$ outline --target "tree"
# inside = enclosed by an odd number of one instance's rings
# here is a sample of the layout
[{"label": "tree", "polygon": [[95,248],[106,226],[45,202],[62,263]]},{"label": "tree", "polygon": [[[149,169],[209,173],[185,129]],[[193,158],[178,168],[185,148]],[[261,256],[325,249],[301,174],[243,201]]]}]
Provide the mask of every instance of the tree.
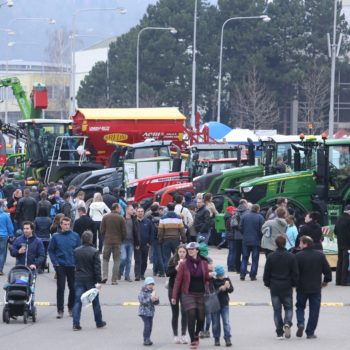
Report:
[{"label": "tree", "polygon": [[274,127],[278,119],[278,108],[274,96],[268,90],[266,86],[260,79],[256,68],[254,65],[252,68],[244,79],[241,84],[236,85],[235,91],[236,109],[239,119],[239,125],[235,125],[244,128],[248,128],[253,130],[262,129],[270,129]]}]

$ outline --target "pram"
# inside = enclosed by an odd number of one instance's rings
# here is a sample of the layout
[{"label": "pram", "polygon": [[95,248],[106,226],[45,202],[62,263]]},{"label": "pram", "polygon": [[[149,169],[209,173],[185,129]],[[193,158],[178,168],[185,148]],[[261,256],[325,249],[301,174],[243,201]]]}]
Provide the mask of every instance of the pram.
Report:
[{"label": "pram", "polygon": [[17,265],[11,269],[8,275],[8,281],[4,286],[5,294],[4,299],[3,318],[3,322],[8,324],[10,322],[10,318],[18,316],[23,316],[23,321],[26,325],[30,316],[33,322],[36,322],[37,311],[34,302],[34,298],[36,274],[29,268],[23,265]]}]

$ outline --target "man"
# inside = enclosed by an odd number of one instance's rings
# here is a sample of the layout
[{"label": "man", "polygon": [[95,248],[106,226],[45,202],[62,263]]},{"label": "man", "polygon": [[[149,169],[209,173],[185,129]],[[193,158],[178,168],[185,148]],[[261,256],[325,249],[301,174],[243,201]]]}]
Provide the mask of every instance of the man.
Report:
[{"label": "man", "polygon": [[208,209],[206,207],[203,198],[198,198],[197,201],[197,208],[194,221],[194,226],[196,231],[197,237],[197,241],[200,236],[204,237],[204,241],[208,246],[210,227],[210,213]]},{"label": "man", "polygon": [[162,216],[159,222],[158,233],[158,238],[159,242],[162,246],[164,267],[167,267],[172,253],[174,254],[181,241],[186,243],[186,238],[184,226],[182,220],[174,211],[175,207],[174,203],[170,203],[167,205],[168,211],[166,214]]},{"label": "man", "polygon": [[[132,282],[130,275],[132,257],[134,250],[136,255],[136,251],[140,249],[139,234],[139,225],[134,215],[134,209],[132,205],[128,205],[126,209],[126,213],[125,217],[127,234],[121,245],[121,253],[118,280],[124,275],[126,281]],[[141,278],[135,274],[135,280],[139,280]]]},{"label": "man", "polygon": [[40,200],[38,201],[37,208],[37,213],[39,213],[39,209],[43,207],[46,210],[48,218],[50,215],[52,204],[47,199],[47,192],[43,191],[40,194]]},{"label": "man", "polygon": [[15,222],[17,222],[18,226],[18,227],[22,228],[23,222],[26,221],[34,222],[37,212],[37,203],[35,199],[31,197],[30,196],[30,189],[26,188],[23,192],[23,197],[18,201],[15,214]]},{"label": "man", "polygon": [[63,202],[61,205],[61,211],[64,215],[66,217],[70,218],[72,222],[75,218],[75,207],[73,204],[73,198],[70,193],[71,192],[66,192],[63,197]]},{"label": "man", "polygon": [[282,156],[278,156],[276,160],[276,164],[277,165],[273,166],[273,171],[275,174],[280,173],[285,173],[287,170],[286,164],[285,164]]},{"label": "man", "polygon": [[194,221],[192,215],[187,207],[184,206],[184,197],[181,195],[176,195],[174,199],[175,205],[175,213],[182,218],[184,225],[186,233],[187,239],[188,242],[189,240],[189,230],[192,225],[193,225]]},{"label": "man", "polygon": [[31,189],[30,193],[30,197],[31,197],[37,202],[39,202],[40,198],[40,194],[39,194],[37,186],[32,186]]},{"label": "man", "polygon": [[74,304],[75,293],[74,288],[75,278],[74,274],[75,268],[74,249],[80,246],[80,239],[79,235],[70,229],[71,223],[71,219],[67,217],[63,217],[60,221],[60,231],[54,234],[51,239],[49,244],[48,251],[51,261],[55,269],[57,277],[57,318],[59,319],[63,318],[64,312],[64,293],[66,281],[67,280],[69,290],[68,305],[68,311],[70,316],[72,316],[72,311]]},{"label": "man", "polygon": [[4,212],[5,203],[4,200],[0,200],[0,276],[4,275],[3,270],[6,261],[7,253],[7,247],[8,239],[14,236],[14,228],[12,222],[8,213]]},{"label": "man", "polygon": [[[285,247],[286,243],[286,239],[283,235],[279,235],[275,238],[276,250],[267,256],[263,277],[264,285],[270,289],[271,299],[274,312],[274,320],[276,328],[277,339],[283,339],[283,334],[288,339],[291,335],[290,329],[292,325],[293,307],[293,289],[297,284],[299,275],[297,261],[294,254],[287,252]],[[282,306],[283,306],[285,313],[284,319],[282,319]]]},{"label": "man", "polygon": [[[329,265],[323,252],[313,249],[313,240],[308,236],[301,236],[299,246],[302,250],[296,255],[299,271],[299,281],[297,287],[297,293],[296,312],[298,329],[296,335],[298,337],[302,337],[305,325],[305,319],[304,315],[307,302],[309,302],[309,317],[305,332],[308,340],[316,338],[315,331],[318,321],[321,303],[321,288],[327,286],[327,283],[332,281],[332,273]],[[322,275],[324,275],[323,282],[322,281]]]},{"label": "man", "polygon": [[[75,301],[73,311],[73,330],[78,331],[82,329],[80,325],[80,320],[82,304],[81,297],[83,293],[93,288],[101,289],[101,264],[98,250],[92,246],[93,240],[93,235],[91,231],[84,231],[81,238],[82,240],[82,245],[74,250],[74,255],[76,264],[75,273]],[[96,328],[102,328],[106,326],[106,322],[102,318],[101,307],[99,301],[99,297],[97,294],[92,303]]]},{"label": "man", "polygon": [[250,254],[252,254],[252,263],[250,273],[250,279],[255,282],[258,269],[259,258],[261,239],[261,230],[264,220],[260,212],[260,207],[257,203],[251,206],[251,211],[242,216],[240,220],[239,227],[240,232],[242,233],[243,239],[242,246],[243,244],[243,256],[241,265],[240,276],[240,280],[244,282],[247,272],[247,267]]},{"label": "man", "polygon": [[145,272],[147,268],[147,264],[149,249],[153,242],[154,234],[154,227],[151,221],[145,217],[144,208],[140,207],[136,209],[136,214],[139,228],[140,248],[135,251],[135,279],[142,278],[140,279],[145,280]]},{"label": "man", "polygon": [[102,194],[103,201],[107,206],[110,210],[111,208],[113,203],[118,203],[119,201],[119,199],[111,194],[110,195],[110,190],[108,186],[104,187],[102,191],[103,195]]},{"label": "man", "polygon": [[271,253],[277,249],[275,241],[278,235],[282,235],[286,237],[286,230],[288,225],[285,219],[286,217],[286,211],[283,207],[276,208],[276,218],[272,219],[265,222],[262,227],[262,239],[261,246],[265,251],[266,257]]},{"label": "man", "polygon": [[350,286],[350,281],[348,278],[349,273],[348,269],[349,263],[349,255],[348,250],[350,250],[350,203],[344,207],[344,212],[338,219],[335,225],[334,232],[337,237],[338,253],[338,257],[336,273],[336,285],[346,286]]},{"label": "man", "polygon": [[83,232],[90,230],[93,234],[93,244],[95,248],[97,245],[97,233],[95,224],[93,220],[87,215],[86,208],[84,207],[78,207],[78,211],[79,219],[75,220],[73,227],[73,231],[77,233],[81,237]]},{"label": "man", "polygon": [[127,235],[126,224],[125,220],[120,214],[121,209],[119,203],[113,203],[110,213],[103,216],[101,224],[100,229],[104,244],[103,251],[103,274],[102,283],[106,283],[108,279],[108,271],[109,261],[112,254],[113,257],[112,282],[112,285],[118,285],[117,280],[119,271],[120,263],[120,256],[121,244],[125,239]]}]

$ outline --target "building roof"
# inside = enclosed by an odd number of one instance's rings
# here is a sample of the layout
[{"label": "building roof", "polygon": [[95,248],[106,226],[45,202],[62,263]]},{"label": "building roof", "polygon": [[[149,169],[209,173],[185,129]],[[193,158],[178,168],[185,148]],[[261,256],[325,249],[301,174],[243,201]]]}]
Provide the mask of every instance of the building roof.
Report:
[{"label": "building roof", "polygon": [[109,48],[109,45],[113,42],[117,40],[118,36],[114,36],[103,40],[96,43],[91,46],[88,47],[81,51],[86,51],[91,50],[105,48]]},{"label": "building roof", "polygon": [[158,107],[156,108],[82,108],[78,109],[77,113],[79,112],[84,115],[86,120],[91,120],[128,119],[132,119],[136,120],[141,119],[155,120],[160,119],[168,119],[185,120],[186,118],[177,108],[173,107]]}]

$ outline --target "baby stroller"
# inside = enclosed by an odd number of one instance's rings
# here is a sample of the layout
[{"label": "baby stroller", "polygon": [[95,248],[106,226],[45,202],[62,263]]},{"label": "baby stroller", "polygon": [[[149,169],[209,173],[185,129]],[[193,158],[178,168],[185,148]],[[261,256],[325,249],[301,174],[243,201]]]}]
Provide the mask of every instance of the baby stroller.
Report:
[{"label": "baby stroller", "polygon": [[31,269],[23,265],[17,265],[11,269],[8,275],[8,281],[4,286],[5,294],[4,299],[3,318],[3,322],[8,324],[10,322],[10,318],[19,316],[23,316],[23,321],[26,325],[30,316],[33,322],[36,322],[36,308],[34,305],[35,282],[36,276]]}]

